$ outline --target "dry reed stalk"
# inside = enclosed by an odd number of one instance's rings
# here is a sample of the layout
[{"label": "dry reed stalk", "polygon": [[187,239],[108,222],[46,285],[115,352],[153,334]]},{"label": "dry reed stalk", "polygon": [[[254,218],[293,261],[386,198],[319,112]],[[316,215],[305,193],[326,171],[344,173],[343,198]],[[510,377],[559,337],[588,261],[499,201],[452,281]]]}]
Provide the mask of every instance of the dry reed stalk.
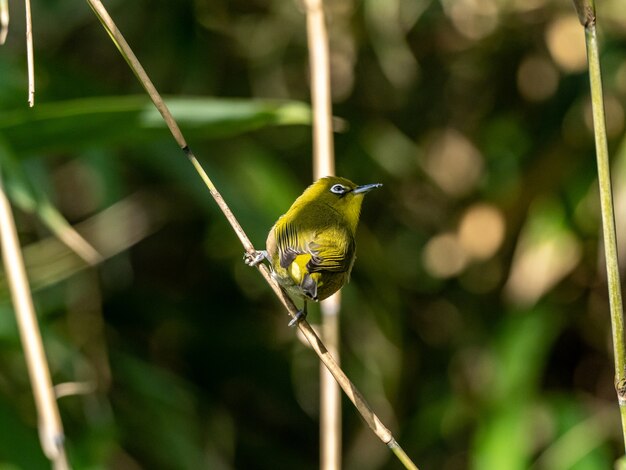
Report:
[{"label": "dry reed stalk", "polygon": [[19,331],[24,352],[38,416],[39,435],[43,451],[46,456],[53,464],[54,470],[63,470],[68,468],[64,444],[64,433],[51,379],[46,357],[27,278],[22,254],[11,208],[5,192],[3,180],[0,173],[0,236],[2,248],[2,256],[12,301],[15,311]]},{"label": "dry reed stalk", "polygon": [[[335,167],[332,122],[332,109],[329,54],[329,44],[324,9],[323,0],[305,0],[308,45],[311,82],[311,97],[313,113],[313,165],[314,181],[326,176],[335,175]],[[326,367],[321,363],[320,370],[320,468],[324,470],[337,470],[341,468],[342,443],[342,424],[340,388]],[[341,305],[341,294],[339,292],[320,303],[322,324],[321,331],[322,337],[331,355],[340,363],[339,331],[340,325],[339,316]]]}]

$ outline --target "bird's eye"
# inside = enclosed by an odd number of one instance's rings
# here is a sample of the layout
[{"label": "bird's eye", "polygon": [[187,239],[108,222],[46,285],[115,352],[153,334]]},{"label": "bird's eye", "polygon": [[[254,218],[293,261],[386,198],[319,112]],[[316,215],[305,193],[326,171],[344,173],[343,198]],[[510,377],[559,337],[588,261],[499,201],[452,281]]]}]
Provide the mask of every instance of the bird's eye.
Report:
[{"label": "bird's eye", "polygon": [[348,190],[349,189],[340,184],[334,184],[330,189],[331,192],[335,194],[341,195],[347,192]]}]

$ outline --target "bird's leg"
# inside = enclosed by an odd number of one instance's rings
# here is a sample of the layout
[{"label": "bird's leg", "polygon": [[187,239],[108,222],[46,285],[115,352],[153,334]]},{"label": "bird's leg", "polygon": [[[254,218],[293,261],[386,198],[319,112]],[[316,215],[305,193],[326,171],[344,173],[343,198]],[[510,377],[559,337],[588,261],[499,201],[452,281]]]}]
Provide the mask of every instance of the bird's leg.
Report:
[{"label": "bird's leg", "polygon": [[298,311],[293,319],[289,322],[288,326],[292,327],[296,326],[299,322],[306,318],[308,312],[307,311],[307,303],[305,300],[304,303],[303,309]]},{"label": "bird's leg", "polygon": [[269,257],[267,251],[262,250],[251,253],[245,253],[243,258],[245,263],[250,267],[254,267],[261,263],[262,261],[266,259],[269,261]]}]

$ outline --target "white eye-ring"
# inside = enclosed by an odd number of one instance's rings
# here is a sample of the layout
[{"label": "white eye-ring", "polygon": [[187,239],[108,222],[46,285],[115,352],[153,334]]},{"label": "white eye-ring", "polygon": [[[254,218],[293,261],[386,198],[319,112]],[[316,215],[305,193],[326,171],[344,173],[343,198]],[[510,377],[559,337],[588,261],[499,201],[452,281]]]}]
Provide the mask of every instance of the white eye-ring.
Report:
[{"label": "white eye-ring", "polygon": [[334,184],[330,189],[331,192],[336,194],[341,195],[347,192],[348,190],[348,188],[340,184]]}]

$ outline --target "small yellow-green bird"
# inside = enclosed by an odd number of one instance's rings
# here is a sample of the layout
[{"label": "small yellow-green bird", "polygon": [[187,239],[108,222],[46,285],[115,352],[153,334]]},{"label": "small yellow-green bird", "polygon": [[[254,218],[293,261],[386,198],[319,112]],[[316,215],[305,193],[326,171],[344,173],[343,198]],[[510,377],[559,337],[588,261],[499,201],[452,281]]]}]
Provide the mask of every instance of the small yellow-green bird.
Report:
[{"label": "small yellow-green bird", "polygon": [[272,275],[285,290],[290,294],[304,299],[304,308],[290,324],[292,326],[307,315],[307,300],[318,301],[323,300],[338,291],[349,279],[356,255],[355,234],[359,219],[364,194],[383,185],[381,184],[370,184],[359,186],[347,179],[339,177],[324,177],[309,186],[284,215],[280,217],[269,232],[266,242],[266,251],[259,251],[252,255],[245,255],[246,263],[253,267],[267,258],[271,266]]}]

